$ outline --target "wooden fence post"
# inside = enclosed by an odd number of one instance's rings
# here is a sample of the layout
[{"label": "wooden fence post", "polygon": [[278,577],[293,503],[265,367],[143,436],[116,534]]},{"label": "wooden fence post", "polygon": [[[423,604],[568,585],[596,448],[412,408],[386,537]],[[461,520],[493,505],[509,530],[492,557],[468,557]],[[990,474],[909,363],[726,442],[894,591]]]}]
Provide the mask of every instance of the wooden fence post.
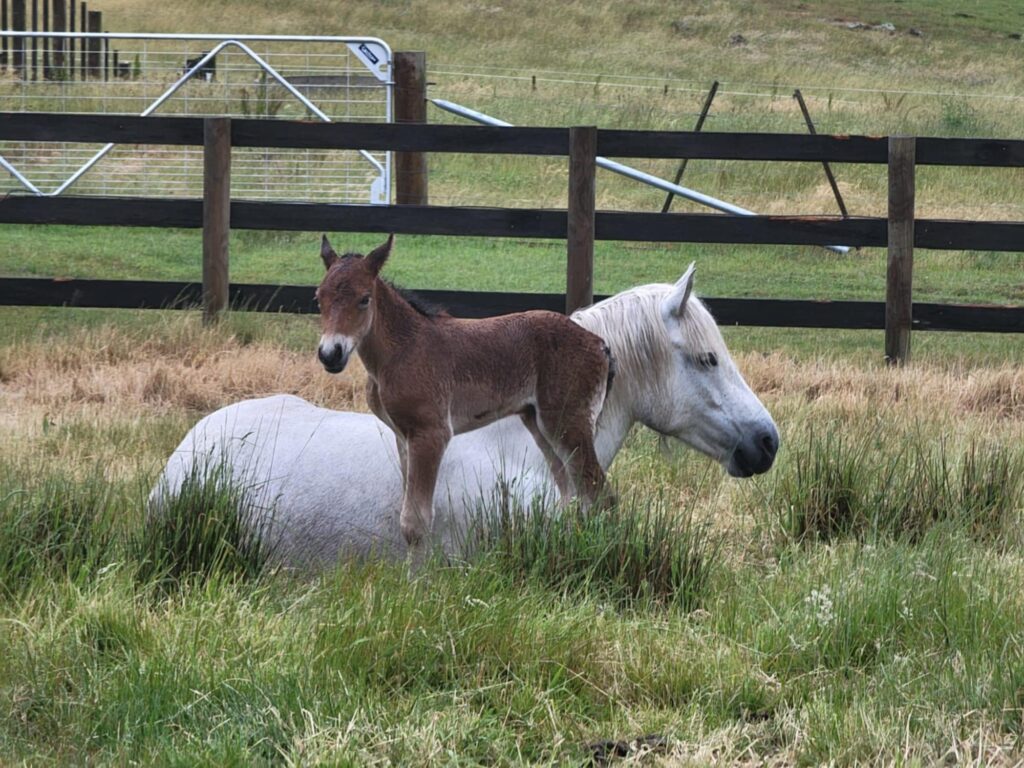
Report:
[{"label": "wooden fence post", "polygon": [[[51,62],[53,79],[60,80],[66,79],[66,68],[65,57],[66,43],[63,38],[54,38],[52,42],[52,49]],[[65,0],[54,0],[52,8],[52,30],[58,32],[65,32],[67,27],[67,18]]]},{"label": "wooden fence post", "polygon": [[[84,36],[80,38],[79,47],[79,56],[80,62],[79,66],[80,78],[83,81],[87,79],[87,55],[89,48],[89,41]],[[83,0],[80,4],[80,16],[79,21],[80,31],[85,34],[88,30],[88,8],[87,3]]]},{"label": "wooden fence post", "polygon": [[595,189],[597,128],[593,126],[569,128],[569,180],[567,222],[567,257],[566,314],[593,303],[593,272],[596,195]]},{"label": "wooden fence post", "polygon": [[[101,68],[102,46],[102,40],[95,38],[90,38],[87,42],[87,69],[88,77],[100,79],[102,76]],[[102,11],[88,11],[87,18],[88,33],[100,33],[102,30]]]},{"label": "wooden fence post", "polygon": [[[30,42],[31,48],[31,77],[25,79],[38,80],[38,58],[39,38],[33,37]],[[31,7],[31,31],[35,32],[38,31],[38,0],[32,0]]]},{"label": "wooden fence post", "polygon": [[[68,63],[69,67],[68,79],[75,80],[76,64],[75,52],[76,48],[75,37],[67,38]],[[67,28],[69,32],[76,32],[76,0],[70,0],[68,8],[68,24]]]},{"label": "wooden fence post", "polygon": [[[9,54],[9,40],[8,35],[0,35],[0,63],[5,71],[11,65]],[[8,0],[0,0],[0,30],[9,30],[8,7]]]},{"label": "wooden fence post", "polygon": [[[47,37],[42,39],[42,62],[43,80],[52,80],[50,46],[51,48],[51,38]],[[51,31],[50,23],[50,8],[51,0],[43,0],[42,11],[42,31],[46,32]]]},{"label": "wooden fence post", "polygon": [[204,118],[204,166],[202,290],[204,323],[209,324],[217,320],[220,312],[228,306],[229,268],[230,197],[231,129],[230,118]]},{"label": "wooden fence post", "polygon": [[915,167],[916,141],[914,137],[890,136],[888,148],[888,246],[885,318],[885,355],[889,365],[902,365],[910,361],[910,341],[912,322],[912,286],[915,202]]},{"label": "wooden fence post", "polygon": [[[25,63],[25,37],[11,37],[11,65],[19,78],[26,79]],[[14,31],[26,31],[26,0],[12,0],[11,9],[11,26]]]},{"label": "wooden fence post", "polygon": [[[399,123],[427,123],[426,80],[426,52],[396,52],[393,59],[394,67],[394,122]],[[400,205],[428,205],[428,174],[426,153],[421,152],[395,152],[395,177],[396,203]]]}]

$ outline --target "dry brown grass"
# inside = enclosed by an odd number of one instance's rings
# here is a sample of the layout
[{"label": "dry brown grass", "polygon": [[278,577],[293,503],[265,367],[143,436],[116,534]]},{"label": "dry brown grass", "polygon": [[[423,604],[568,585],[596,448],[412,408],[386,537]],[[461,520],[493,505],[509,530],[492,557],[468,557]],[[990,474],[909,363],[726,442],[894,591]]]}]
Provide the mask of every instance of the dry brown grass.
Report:
[{"label": "dry brown grass", "polygon": [[[327,376],[311,352],[315,334],[311,329],[309,351],[293,351],[267,341],[250,342],[223,329],[203,330],[195,315],[182,315],[147,333],[111,326],[72,332],[61,338],[17,343],[0,349],[0,422],[11,437],[3,452],[28,453],[72,463],[99,460],[111,467],[131,468],[140,456],[156,464],[198,417],[240,399],[286,392],[330,408],[366,410],[363,394],[365,375],[358,361],[340,377]],[[741,354],[737,360],[749,382],[777,418],[784,437],[800,434],[811,425],[874,428],[899,434],[918,433],[926,440],[1024,440],[1024,370],[1008,365],[969,369],[956,366],[913,366],[904,370],[821,359],[803,362],[779,352]],[[715,497],[722,521],[735,506],[738,487],[719,478],[712,468],[698,461],[691,470],[693,482],[672,489],[680,504],[692,503],[694,494]],[[634,474],[628,459],[616,465],[626,478]]]}]

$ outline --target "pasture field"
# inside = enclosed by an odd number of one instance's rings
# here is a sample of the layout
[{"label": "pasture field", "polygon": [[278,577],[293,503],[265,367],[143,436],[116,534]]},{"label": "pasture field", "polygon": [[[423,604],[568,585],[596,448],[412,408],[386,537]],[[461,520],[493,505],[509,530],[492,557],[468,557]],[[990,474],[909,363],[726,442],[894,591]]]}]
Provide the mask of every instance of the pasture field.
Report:
[{"label": "pasture field", "polygon": [[[947,353],[899,372],[822,351],[803,354],[760,348],[738,352],[738,362],[780,425],[784,448],[772,472],[748,483],[730,480],[709,461],[679,450],[662,457],[654,434],[636,432],[612,469],[625,509],[581,543],[570,531],[530,530],[465,566],[436,564],[424,581],[409,585],[400,566],[347,564],[319,578],[264,572],[216,523],[225,506],[215,492],[183,511],[209,526],[191,535],[205,547],[143,529],[143,500],[156,471],[196,416],[243,397],[285,390],[337,408],[362,408],[359,371],[338,380],[323,374],[310,351],[316,335],[312,319],[235,316],[215,330],[202,330],[196,314],[147,312],[130,323],[67,310],[0,349],[4,429],[0,466],[5,492],[0,499],[0,761],[79,763],[581,764],[593,743],[655,734],[666,739],[649,764],[957,762],[1011,765],[1021,759],[1022,697],[1021,501],[1024,490],[1024,379],[1019,362],[965,361]],[[743,351],[739,329],[729,337]]]},{"label": "pasture field", "polygon": [[[620,741],[629,761],[646,765],[1017,765],[1024,761],[1024,343],[1016,336],[917,333],[912,367],[885,368],[880,333],[731,328],[724,331],[738,364],[779,425],[783,446],[772,472],[750,481],[733,481],[709,461],[637,429],[611,469],[623,506],[596,521],[529,527],[490,542],[471,563],[436,563],[413,585],[399,565],[348,563],[317,577],[272,571],[233,534],[231,488],[198,489],[180,502],[177,528],[145,525],[144,497],[171,450],[201,415],[242,398],[289,391],[328,407],[364,410],[361,368],[329,378],[315,360],[315,319],[238,313],[205,330],[196,313],[0,308],[0,764],[581,765]],[[399,49],[428,50],[433,93],[523,124],[689,129],[711,79],[724,81],[707,129],[803,131],[791,87],[802,87],[821,131],[1022,137],[1024,75],[1019,65],[1024,12],[1014,0],[884,3],[879,0],[564,4],[552,24],[549,2],[433,3],[411,0],[372,3],[104,0],[103,11],[116,30],[375,33]],[[871,248],[842,257],[814,248],[598,243],[594,290],[607,294],[641,282],[673,280],[696,259],[698,293],[713,296],[882,299],[886,254]],[[198,232],[7,226],[1,230],[0,274],[189,280],[201,274]],[[408,287],[554,291],[564,286],[563,243],[402,236],[388,274]],[[431,156],[431,195],[436,203],[564,207],[567,172],[564,161]],[[766,213],[828,213],[835,208],[819,166],[692,162],[686,184]],[[917,300],[1019,304],[1024,298],[1021,254],[918,252],[914,269]],[[1024,172],[928,168],[919,171],[918,210],[922,216],[1024,220]],[[317,234],[238,232],[232,234],[232,280],[313,285],[320,277]],[[884,213],[885,168],[838,166],[839,182],[853,214]],[[601,174],[598,186],[601,207],[657,211],[662,195]],[[341,234],[334,245],[366,250],[379,236]],[[897,32],[845,28],[851,21],[894,24]],[[674,163],[638,163],[667,176]]]}]

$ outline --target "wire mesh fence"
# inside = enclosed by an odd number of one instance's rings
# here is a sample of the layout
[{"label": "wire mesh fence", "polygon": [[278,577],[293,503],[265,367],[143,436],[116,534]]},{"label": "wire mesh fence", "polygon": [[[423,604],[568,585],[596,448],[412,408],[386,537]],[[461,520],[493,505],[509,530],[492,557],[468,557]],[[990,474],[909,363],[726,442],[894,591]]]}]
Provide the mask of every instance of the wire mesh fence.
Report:
[{"label": "wire mesh fence", "polygon": [[[271,36],[72,35],[6,32],[15,40],[43,39],[49,52],[46,69],[6,68],[0,79],[0,111],[222,116],[270,119],[387,122],[391,119],[391,51],[382,41],[366,38]],[[202,194],[202,148],[117,146],[69,143],[0,142],[0,155],[13,170],[8,189],[40,194],[71,193],[79,195],[196,197]],[[235,148],[232,160],[232,196],[238,199],[302,200],[359,203],[388,203],[391,165],[389,153],[327,150]],[[99,68],[90,68],[88,52],[98,50]]]}]

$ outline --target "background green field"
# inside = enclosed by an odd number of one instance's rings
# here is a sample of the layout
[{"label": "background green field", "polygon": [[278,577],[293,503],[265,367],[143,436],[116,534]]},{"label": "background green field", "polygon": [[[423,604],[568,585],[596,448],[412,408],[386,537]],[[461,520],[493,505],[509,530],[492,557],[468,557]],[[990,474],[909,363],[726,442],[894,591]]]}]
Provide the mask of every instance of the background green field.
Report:
[{"label": "background green field", "polygon": [[[783,446],[772,472],[749,482],[730,481],[718,466],[689,451],[663,451],[647,429],[632,434],[611,473],[625,501],[620,516],[536,529],[496,542],[471,566],[433,566],[426,578],[410,585],[401,566],[347,563],[322,576],[266,572],[231,531],[231,493],[215,488],[184,499],[174,526],[144,526],[144,499],[166,457],[198,417],[233,401],[285,390],[332,408],[364,409],[359,370],[327,377],[312,355],[318,332],[313,318],[236,313],[205,330],[195,313],[1,308],[0,327],[0,762],[7,764],[581,765],[594,753],[590,745],[658,735],[629,758],[644,765],[1018,765],[1024,758],[1024,596],[1024,342],[1011,335],[915,333],[913,366],[886,369],[880,332],[724,328],[740,369],[778,422]],[[1024,110],[1024,8],[1011,0],[697,2],[570,3],[385,0],[358,4],[104,0],[111,30],[274,32],[379,35],[397,49],[427,50],[432,93],[525,124],[688,129],[712,79],[723,81],[707,129],[804,131],[791,89],[801,86],[821,131],[1022,138]],[[885,252],[874,248],[841,256],[816,248],[598,243],[595,291],[674,279],[694,260],[704,296],[882,299]],[[0,274],[190,280],[200,275],[201,238],[191,231],[4,226]],[[399,238],[389,276],[410,287],[557,292],[565,285],[563,242],[412,236]],[[436,154],[429,159],[434,203],[565,207],[565,161]],[[687,184],[764,213],[830,213],[836,210],[819,165],[696,162],[687,169]],[[1021,254],[917,252],[914,295],[921,301],[1023,303]],[[929,168],[919,170],[918,211],[925,217],[1024,220],[1023,172]],[[232,280],[314,285],[320,275],[316,233],[235,232],[230,243]],[[835,167],[853,214],[885,213],[885,168]],[[601,173],[598,203],[605,208],[658,211],[662,195]],[[367,249],[378,236],[338,234],[338,247]],[[897,31],[847,28],[847,22],[892,23]],[[644,162],[643,169],[670,176],[675,164]]]}]

